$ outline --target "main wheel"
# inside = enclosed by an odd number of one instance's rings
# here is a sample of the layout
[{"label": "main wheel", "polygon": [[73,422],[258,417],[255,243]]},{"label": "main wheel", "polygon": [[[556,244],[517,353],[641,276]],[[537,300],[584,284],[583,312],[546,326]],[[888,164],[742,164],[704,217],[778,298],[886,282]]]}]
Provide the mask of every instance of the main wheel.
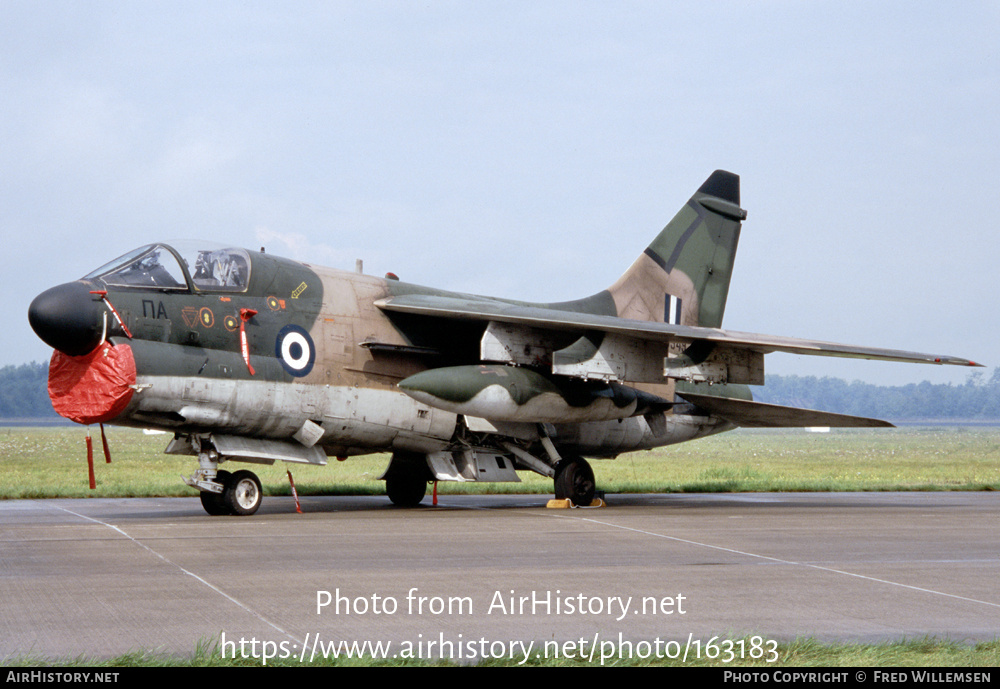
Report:
[{"label": "main wheel", "polygon": [[581,457],[570,457],[562,460],[556,465],[555,486],[555,495],[557,499],[570,499],[576,506],[589,506],[593,501],[596,490],[596,485],[593,470],[587,461]]},{"label": "main wheel", "polygon": [[[212,516],[218,516],[225,515],[229,513],[228,509],[223,500],[224,493],[215,493],[207,491],[201,491],[200,496],[201,502],[203,507],[208,514]],[[217,472],[215,481],[225,486],[231,475],[229,471],[221,470]]]},{"label": "main wheel", "polygon": [[234,473],[225,484],[225,489],[222,495],[223,501],[230,514],[244,516],[252,515],[257,511],[262,501],[262,493],[261,484],[258,478],[253,472],[242,470]]},{"label": "main wheel", "polygon": [[413,507],[419,504],[426,494],[427,480],[417,473],[400,471],[388,474],[385,479],[386,485],[386,493],[393,504],[402,507]]},{"label": "main wheel", "polygon": [[386,494],[394,505],[402,507],[413,507],[419,504],[426,494],[427,483],[433,476],[428,468],[426,456],[420,453],[401,451],[395,451],[392,456],[389,466],[382,477],[386,484]]}]

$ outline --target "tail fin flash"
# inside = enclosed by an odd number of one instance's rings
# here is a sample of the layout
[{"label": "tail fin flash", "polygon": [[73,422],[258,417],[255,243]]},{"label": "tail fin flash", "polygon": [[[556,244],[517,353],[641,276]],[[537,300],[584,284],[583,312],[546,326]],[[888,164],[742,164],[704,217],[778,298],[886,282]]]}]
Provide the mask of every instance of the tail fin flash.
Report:
[{"label": "tail fin flash", "polygon": [[740,184],[738,175],[717,169],[705,182],[617,282],[609,289],[620,317],[642,320],[721,328],[742,221],[746,218],[746,212],[740,208]]}]

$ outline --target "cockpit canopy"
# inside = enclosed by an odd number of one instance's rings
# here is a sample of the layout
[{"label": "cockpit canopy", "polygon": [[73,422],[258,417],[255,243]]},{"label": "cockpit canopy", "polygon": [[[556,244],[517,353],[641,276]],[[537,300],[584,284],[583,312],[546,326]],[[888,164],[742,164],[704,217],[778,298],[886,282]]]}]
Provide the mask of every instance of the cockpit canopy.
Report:
[{"label": "cockpit canopy", "polygon": [[99,279],[109,286],[140,287],[168,290],[185,290],[243,292],[248,288],[251,262],[248,253],[245,249],[208,246],[201,244],[179,242],[172,245],[154,244],[143,246],[120,257],[86,275],[83,279]]}]

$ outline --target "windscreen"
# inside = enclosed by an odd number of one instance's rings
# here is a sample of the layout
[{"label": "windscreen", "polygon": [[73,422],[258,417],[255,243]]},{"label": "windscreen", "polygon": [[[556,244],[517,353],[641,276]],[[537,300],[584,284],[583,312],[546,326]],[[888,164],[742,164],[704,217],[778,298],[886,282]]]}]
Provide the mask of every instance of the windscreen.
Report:
[{"label": "windscreen", "polygon": [[176,258],[171,251],[164,246],[158,244],[145,246],[130,252],[86,275],[84,279],[99,278],[108,285],[120,286],[151,287],[163,289],[187,289],[187,284],[183,272]]}]

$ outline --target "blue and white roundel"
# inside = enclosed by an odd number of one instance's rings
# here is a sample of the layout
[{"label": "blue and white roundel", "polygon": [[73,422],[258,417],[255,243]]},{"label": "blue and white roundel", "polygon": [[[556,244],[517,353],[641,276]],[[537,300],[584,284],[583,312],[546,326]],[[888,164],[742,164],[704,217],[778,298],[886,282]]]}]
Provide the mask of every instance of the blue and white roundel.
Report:
[{"label": "blue and white roundel", "polygon": [[306,376],[311,370],[315,361],[315,349],[312,339],[306,330],[296,325],[289,324],[280,330],[276,339],[276,345],[275,349],[276,355],[284,369],[290,374],[297,377]]}]

